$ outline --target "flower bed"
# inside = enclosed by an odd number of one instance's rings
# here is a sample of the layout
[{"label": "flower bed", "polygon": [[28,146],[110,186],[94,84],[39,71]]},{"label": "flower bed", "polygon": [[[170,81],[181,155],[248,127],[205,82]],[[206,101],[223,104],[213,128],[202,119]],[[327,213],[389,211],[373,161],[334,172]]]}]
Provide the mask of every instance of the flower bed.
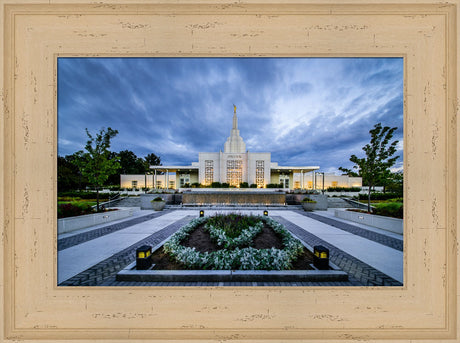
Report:
[{"label": "flower bed", "polygon": [[[267,217],[257,217],[255,224],[235,230],[234,227],[224,228],[206,224],[210,218],[199,218],[194,220],[174,234],[169,241],[164,244],[164,251],[177,261],[191,269],[237,270],[280,270],[289,269],[292,263],[303,251],[303,245],[296,239],[280,224]],[[184,240],[200,225],[204,225],[205,229],[221,249],[214,251],[199,252],[193,247],[183,245]],[[254,239],[260,232],[265,225],[269,227],[282,238],[283,248],[279,249],[273,247],[268,249],[257,249],[252,246]]]}]

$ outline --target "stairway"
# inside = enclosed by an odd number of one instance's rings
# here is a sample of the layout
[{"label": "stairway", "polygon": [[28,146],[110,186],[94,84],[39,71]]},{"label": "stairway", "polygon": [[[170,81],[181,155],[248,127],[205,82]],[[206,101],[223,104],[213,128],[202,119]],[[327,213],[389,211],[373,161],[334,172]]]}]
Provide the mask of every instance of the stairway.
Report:
[{"label": "stairway", "polygon": [[113,207],[141,207],[141,198],[138,196],[134,197],[125,197],[118,201],[112,202],[114,203],[110,206]]},{"label": "stairway", "polygon": [[328,197],[327,202],[328,200],[328,208],[353,208],[353,206],[343,199],[342,198],[334,197]]}]

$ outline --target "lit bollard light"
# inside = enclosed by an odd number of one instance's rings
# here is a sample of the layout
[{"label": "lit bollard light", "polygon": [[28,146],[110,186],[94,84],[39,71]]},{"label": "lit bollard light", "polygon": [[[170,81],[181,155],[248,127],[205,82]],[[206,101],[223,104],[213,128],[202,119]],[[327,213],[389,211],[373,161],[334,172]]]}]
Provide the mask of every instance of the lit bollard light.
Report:
[{"label": "lit bollard light", "polygon": [[264,216],[268,216],[268,211],[266,210],[264,210],[263,214]]},{"label": "lit bollard light", "polygon": [[321,270],[325,270],[329,269],[329,249],[328,249],[321,245],[316,245],[318,246],[314,246],[314,254],[313,263],[316,268]]},{"label": "lit bollard light", "polygon": [[139,270],[144,270],[149,269],[152,265],[152,258],[151,260],[152,254],[152,247],[147,245],[144,245],[136,249],[136,269]]},{"label": "lit bollard light", "polygon": [[199,217],[204,217],[204,210],[200,210],[199,215]]}]

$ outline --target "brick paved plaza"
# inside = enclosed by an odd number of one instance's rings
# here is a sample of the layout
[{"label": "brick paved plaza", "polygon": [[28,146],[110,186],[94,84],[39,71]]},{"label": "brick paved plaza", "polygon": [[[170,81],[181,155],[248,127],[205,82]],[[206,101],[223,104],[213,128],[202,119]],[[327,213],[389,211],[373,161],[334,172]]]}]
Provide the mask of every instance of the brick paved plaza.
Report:
[{"label": "brick paved plaza", "polygon": [[[135,249],[145,244],[155,246],[166,240],[181,227],[199,215],[199,209],[186,209],[179,207],[157,212],[145,210],[136,212],[134,217],[58,236],[58,286],[65,286],[402,286],[403,278],[403,236],[335,218],[330,211],[305,212],[295,206],[284,209],[269,209],[269,216],[282,224],[299,239],[310,245],[322,245],[330,249],[330,261],[348,274],[349,281],[333,282],[140,282],[116,281],[115,277],[118,272],[135,260]],[[205,214],[209,215],[218,212],[232,212],[262,214],[262,209],[250,210],[242,208],[238,210],[205,209]]]}]

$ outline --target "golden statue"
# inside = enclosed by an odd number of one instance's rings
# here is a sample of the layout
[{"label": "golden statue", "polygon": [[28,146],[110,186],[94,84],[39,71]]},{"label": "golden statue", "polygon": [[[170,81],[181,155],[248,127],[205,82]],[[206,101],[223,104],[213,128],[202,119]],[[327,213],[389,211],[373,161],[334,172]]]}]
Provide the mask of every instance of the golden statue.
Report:
[{"label": "golden statue", "polygon": [[236,113],[236,107],[237,106],[233,105],[234,109],[234,113]]}]

